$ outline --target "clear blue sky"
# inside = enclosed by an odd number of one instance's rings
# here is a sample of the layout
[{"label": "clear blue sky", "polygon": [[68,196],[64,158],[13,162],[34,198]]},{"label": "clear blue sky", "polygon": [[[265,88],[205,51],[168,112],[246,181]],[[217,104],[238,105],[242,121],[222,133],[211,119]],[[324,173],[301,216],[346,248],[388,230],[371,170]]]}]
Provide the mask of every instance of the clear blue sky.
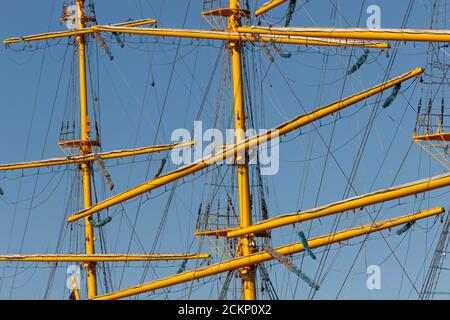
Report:
[{"label": "clear blue sky", "polygon": [[[121,48],[113,41],[109,44],[115,61],[111,62],[99,51],[100,107],[103,150],[109,150],[170,142],[171,131],[178,128],[192,128],[220,50],[220,43],[182,40],[179,49],[173,39],[153,40],[126,36],[126,48]],[[1,108],[0,127],[1,163],[57,157],[64,155],[57,146],[61,125],[74,102],[67,93],[71,77],[70,64],[73,53],[62,41],[49,41],[46,50],[43,42],[21,51],[22,45],[0,49],[0,71]],[[350,55],[353,64],[364,50],[284,46],[283,50],[293,52],[290,59],[276,58],[276,65],[271,66],[263,51],[249,45],[249,71],[267,75],[254,84],[253,110],[258,128],[270,128],[304,111],[286,84],[288,82],[307,111],[381,82],[392,55],[373,50],[361,70],[343,82]],[[82,226],[72,228],[63,221],[76,207],[74,194],[68,199],[75,171],[41,169],[38,180],[34,170],[0,175],[0,186],[6,193],[0,197],[0,253],[54,253],[62,229],[61,252],[83,252]],[[417,223],[412,232],[400,237],[393,231],[384,234],[396,257],[377,233],[365,244],[339,297],[343,299],[416,298],[424,276],[440,225],[430,219]],[[442,173],[442,169],[415,145],[410,148],[416,108],[422,86],[409,81],[393,105],[385,110],[379,110],[353,184],[358,194]],[[317,194],[325,160],[326,148],[311,126],[285,138],[280,148],[281,170],[277,175],[265,178],[270,217],[342,199],[347,181],[333,159],[328,159],[319,198]],[[359,25],[360,1],[311,0],[295,13],[291,26],[365,27],[367,5],[380,5],[383,28],[400,28],[409,1],[365,1]],[[98,23],[103,24],[143,18],[157,18],[159,27],[182,27],[186,17],[186,27],[208,28],[200,16],[202,1],[170,0],[99,1],[95,1]],[[207,251],[213,247],[206,241],[199,250],[199,241],[191,248],[199,204],[208,198],[207,178],[199,175],[195,182],[178,185],[155,252]],[[59,21],[63,1],[18,1],[4,2],[0,22],[0,39],[63,29]],[[344,111],[337,122],[332,142],[333,155],[346,174],[350,174],[366,126],[376,98],[370,98],[366,107],[361,104]],[[0,298],[43,299],[52,269],[48,265],[2,263],[0,267]],[[134,237],[129,252],[150,251],[163,216],[171,185],[163,193],[153,192],[140,208]],[[316,298],[334,299],[360,247],[360,239],[355,239],[338,251],[334,245],[324,269],[329,272]],[[113,208],[108,213],[114,220],[104,228],[107,252],[127,252],[138,201],[132,200],[124,205],[125,213]],[[108,162],[117,193],[143,182],[149,164],[149,178],[157,171],[162,155],[155,155],[150,163],[141,156],[133,166],[124,160]],[[386,218],[447,204],[446,189],[428,193],[424,199],[411,197],[385,204],[378,218]],[[425,64],[427,45],[401,44],[390,73],[391,78]],[[295,291],[297,278],[281,267],[271,263],[271,278],[281,299],[305,299],[309,292],[303,282]],[[205,128],[211,127],[216,110],[224,60],[222,54],[201,116]],[[121,278],[122,266],[112,268],[114,290],[140,283],[142,274],[141,264],[131,264]],[[416,0],[407,24],[407,28],[428,28],[430,21],[430,1]],[[67,264],[59,264],[49,297],[55,299],[67,298],[65,283]],[[366,287],[366,265],[380,265],[382,269],[382,290],[369,291]],[[274,231],[273,245],[296,242],[296,230],[307,231],[309,224]],[[195,282],[191,298],[216,299],[220,290],[217,282],[203,286]],[[146,281],[176,272],[180,263],[157,263],[144,277]],[[339,229],[370,222],[365,211],[343,214]],[[231,110],[226,91],[220,102],[220,129],[229,127]],[[329,217],[313,225],[311,237],[330,232],[334,217]],[[302,269],[312,277],[315,273],[319,262],[306,259]],[[190,286],[177,286],[169,296],[186,298]],[[325,141],[330,141],[332,125],[318,128]],[[284,6],[267,20],[278,24],[285,11]],[[329,55],[327,70],[320,79],[325,53]],[[111,193],[98,188],[99,199],[110,197]],[[162,125],[156,137],[155,130],[163,108]],[[331,11],[337,2],[339,10],[333,18]],[[375,213],[381,206],[366,208]],[[376,174],[385,157],[385,161],[377,178]],[[251,0],[252,7],[263,2]],[[164,170],[176,168],[171,163]],[[187,268],[193,268],[196,263],[190,262]],[[321,122],[328,125],[333,118]],[[158,294],[152,298],[165,298]],[[69,199],[72,204],[66,211]]]}]

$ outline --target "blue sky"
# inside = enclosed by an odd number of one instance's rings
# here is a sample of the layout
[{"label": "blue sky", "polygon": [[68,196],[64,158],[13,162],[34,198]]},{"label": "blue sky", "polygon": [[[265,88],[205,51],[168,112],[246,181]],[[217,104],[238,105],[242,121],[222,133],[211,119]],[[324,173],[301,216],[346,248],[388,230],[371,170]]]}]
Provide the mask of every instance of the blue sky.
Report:
[{"label": "blue sky", "polygon": [[[228,74],[224,78],[224,94],[219,91],[227,54],[218,42],[182,40],[178,48],[176,40],[125,36],[125,49],[106,37],[115,60],[109,61],[101,50],[96,54],[92,41],[93,77],[100,103],[99,114],[103,150],[169,143],[172,131],[180,127],[191,130],[198,113],[206,128],[214,126],[213,119],[217,112],[220,116],[216,126],[222,129],[232,127]],[[76,120],[76,101],[68,88],[77,75],[69,72],[74,50],[62,41],[51,41],[24,48],[22,44],[0,50],[2,113],[0,127],[1,163],[65,156],[57,145],[62,120]],[[271,65],[261,48],[247,45],[248,67],[252,82],[252,112],[257,128],[270,128],[297,115],[382,82],[392,54],[372,50],[366,64],[355,74],[343,81],[348,63],[354,63],[364,50],[282,46],[293,55],[289,60],[276,56],[276,64]],[[341,113],[332,134],[332,118],[324,119],[318,131],[325,141],[331,142],[334,157],[325,162],[326,147],[315,130],[309,127],[283,138],[280,150],[280,171],[276,176],[264,177],[270,216],[310,208],[342,199],[347,182],[339,167],[348,177],[355,161],[362,137],[375,101],[376,96]],[[432,218],[417,223],[412,232],[400,237],[393,232],[383,232],[394,255],[379,234],[372,235],[364,246],[341,293],[337,296],[346,275],[357,254],[361,238],[333,247],[324,269],[328,272],[316,299],[375,299],[416,298],[441,226]],[[84,251],[81,225],[70,226],[65,223],[65,217],[78,210],[77,196],[70,190],[77,168],[46,169],[21,172],[0,174],[0,185],[6,194],[0,198],[0,253],[54,253],[61,233],[61,252],[80,252]],[[163,223],[161,236],[155,246],[156,252],[214,251],[211,242],[193,241],[199,204],[208,200],[210,176],[197,175],[178,185],[165,219],[164,211],[170,195],[171,185],[145,196],[139,212],[137,199],[127,202],[122,209],[112,208],[107,214],[114,218],[104,229],[107,252],[137,252],[152,250],[159,226]],[[402,92],[389,109],[379,108],[353,185],[358,194],[442,173],[443,169],[416,145],[410,145],[416,116],[415,111],[423,86],[410,80],[402,88]],[[295,13],[291,26],[316,26],[365,27],[367,6],[374,4],[381,8],[383,28],[400,28],[409,1],[343,1],[311,0]],[[97,21],[104,24],[144,18],[157,18],[159,27],[184,27],[209,28],[201,17],[201,1],[105,1],[96,2]],[[3,4],[0,22],[0,39],[63,29],[59,21],[63,1],[10,1]],[[0,268],[0,298],[42,299],[48,286],[51,265],[2,264]],[[155,174],[164,155],[155,155],[150,159],[141,156],[132,164],[124,160],[108,162],[108,167],[118,192],[141,183]],[[446,190],[438,190],[417,198],[411,197],[368,208],[371,213],[382,208],[379,218],[387,218],[447,204]],[[123,288],[176,272],[180,263],[155,263],[144,277],[142,264],[130,264],[122,275],[121,265],[111,267],[114,289]],[[270,264],[271,276],[280,299],[305,299],[310,291],[290,273],[276,264]],[[425,65],[427,44],[401,44],[390,73],[392,77]],[[169,298],[217,298],[220,288],[219,281],[194,283],[190,296],[190,285],[178,286],[171,291]],[[431,1],[415,1],[407,28],[428,28],[430,23]],[[67,299],[65,285],[67,264],[59,264],[48,298]],[[273,246],[296,242],[296,230],[308,230],[309,224],[274,231]],[[382,290],[366,289],[367,265],[380,265],[382,272]],[[343,214],[339,229],[370,222],[366,211]],[[312,225],[311,237],[330,232],[334,217],[328,217]],[[304,259],[303,270],[313,277],[320,262]],[[281,23],[285,10],[284,6],[262,23]],[[98,200],[113,195],[99,187]],[[328,59],[326,72],[320,74],[326,55]],[[137,215],[135,233],[132,238],[131,227]],[[165,298],[163,291],[149,298]],[[325,167],[324,179],[318,192],[320,178]],[[337,2],[339,10],[333,16],[332,9]],[[156,135],[156,129],[159,119],[163,125]],[[170,162],[164,170],[175,169]],[[97,173],[96,178],[100,186],[102,177]],[[249,1],[254,6],[265,1]],[[188,269],[195,267],[195,262],[189,262]],[[293,260],[300,264],[301,255]],[[205,98],[210,78],[211,86]]]}]

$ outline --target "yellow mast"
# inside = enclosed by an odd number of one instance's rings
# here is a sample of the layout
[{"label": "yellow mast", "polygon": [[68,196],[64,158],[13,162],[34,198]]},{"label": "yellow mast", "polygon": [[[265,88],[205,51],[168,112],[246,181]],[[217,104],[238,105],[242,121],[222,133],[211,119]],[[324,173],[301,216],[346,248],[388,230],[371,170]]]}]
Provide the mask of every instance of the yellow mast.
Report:
[{"label": "yellow mast", "polygon": [[[86,44],[84,35],[77,35],[77,40],[79,52],[79,74],[80,96],[81,135],[80,156],[92,153],[92,149],[90,139],[90,122],[88,112],[87,90],[86,73]],[[91,189],[91,163],[86,161],[81,164],[81,170],[83,185],[84,208],[88,208],[92,206]],[[87,271],[88,298],[97,296],[96,265],[94,262],[85,263]],[[94,245],[95,237],[93,228],[90,217],[84,218],[85,224],[85,238],[86,252],[89,256],[95,254],[95,247]],[[85,28],[85,23],[84,0],[77,0],[76,4],[78,12],[79,22],[79,29]]]},{"label": "yellow mast", "polygon": [[[245,140],[246,120],[243,91],[242,68],[241,45],[240,41],[232,41],[229,43],[232,62],[233,94],[234,98],[234,111],[236,134],[236,145]],[[249,176],[249,170],[247,160],[247,151],[244,150],[241,154],[236,157],[238,172],[238,184],[240,219],[240,227],[243,228],[249,227],[252,223],[250,203]],[[256,300],[255,274],[255,266],[245,266],[240,271],[242,279],[242,298],[245,300]],[[228,19],[228,31],[236,31],[240,26],[240,7],[239,0],[230,0],[230,4],[231,14]],[[246,234],[241,237],[238,248],[240,256],[247,256],[251,254],[255,251],[254,241],[252,235]]]}]

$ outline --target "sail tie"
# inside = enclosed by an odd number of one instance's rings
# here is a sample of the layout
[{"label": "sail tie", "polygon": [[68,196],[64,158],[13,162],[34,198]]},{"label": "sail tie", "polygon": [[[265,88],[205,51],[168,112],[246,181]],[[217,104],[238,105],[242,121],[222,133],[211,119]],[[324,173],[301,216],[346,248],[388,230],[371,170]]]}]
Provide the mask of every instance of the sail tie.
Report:
[{"label": "sail tie", "polygon": [[299,237],[302,244],[305,250],[312,259],[315,260],[316,258],[315,254],[312,251],[305,236],[304,232],[300,231],[301,232],[298,232]]},{"label": "sail tie", "polygon": [[177,274],[179,274],[185,271],[188,260],[186,259],[184,259],[181,264],[178,270],[177,269]]},{"label": "sail tie", "polygon": [[287,27],[289,26],[292,19],[292,17],[296,7],[296,0],[290,0],[290,3],[289,3],[286,15],[285,27]]},{"label": "sail tie", "polygon": [[156,178],[160,176],[164,168],[167,161],[166,159],[162,159],[159,167],[158,170],[155,175],[154,178]]},{"label": "sail tie", "polygon": [[100,219],[92,223],[93,227],[98,228],[105,226],[107,224],[112,221],[112,217],[109,217],[109,216],[104,219]]},{"label": "sail tie", "polygon": [[363,54],[359,57],[356,63],[348,70],[347,74],[350,75],[354,73],[360,69],[361,67],[366,61],[368,57],[369,51],[370,50],[366,49]]},{"label": "sail tie", "polygon": [[404,233],[409,230],[414,223],[415,222],[408,222],[408,223],[403,226],[403,227],[396,231],[396,234],[399,235],[403,234]]},{"label": "sail tie", "polygon": [[391,95],[384,101],[383,108],[386,108],[390,106],[396,98],[400,90],[401,86],[401,84],[397,84],[393,89]]}]

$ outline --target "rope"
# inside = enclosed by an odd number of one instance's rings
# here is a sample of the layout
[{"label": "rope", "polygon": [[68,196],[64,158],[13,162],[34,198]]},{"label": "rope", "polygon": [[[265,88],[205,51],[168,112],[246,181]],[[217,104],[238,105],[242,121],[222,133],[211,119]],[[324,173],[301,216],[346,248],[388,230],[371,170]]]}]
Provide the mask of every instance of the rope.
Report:
[{"label": "rope", "polygon": [[99,169],[103,176],[105,181],[111,191],[112,190],[114,189],[114,184],[113,182],[110,174],[106,168],[104,163],[100,156],[96,153],[94,157]]},{"label": "rope", "polygon": [[102,36],[99,33],[95,36],[100,46],[111,61],[115,59],[114,58],[108,46]]},{"label": "rope", "polygon": [[260,46],[264,49],[263,50],[267,57],[270,62],[270,63],[274,63],[275,60],[272,54],[265,43],[264,43]]}]

